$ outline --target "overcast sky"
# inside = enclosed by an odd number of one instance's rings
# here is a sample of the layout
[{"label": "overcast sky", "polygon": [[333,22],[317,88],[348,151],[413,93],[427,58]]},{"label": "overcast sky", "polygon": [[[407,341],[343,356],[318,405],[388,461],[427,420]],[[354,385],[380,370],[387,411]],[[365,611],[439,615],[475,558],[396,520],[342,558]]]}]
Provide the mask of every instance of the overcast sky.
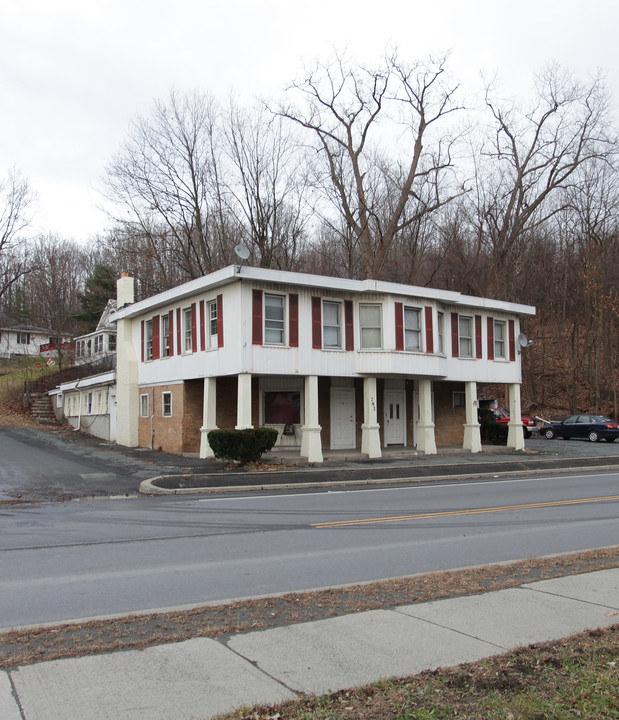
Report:
[{"label": "overcast sky", "polygon": [[509,93],[526,94],[534,73],[555,60],[584,78],[600,69],[605,73],[616,108],[619,100],[619,69],[616,33],[619,26],[618,0],[521,0],[517,3],[497,0],[372,0],[314,0],[310,3],[293,0],[32,0],[4,0],[0,16],[0,178],[14,165],[29,179],[39,198],[34,230],[82,240],[105,230],[107,219],[98,209],[100,181],[108,162],[125,137],[129,123],[138,114],[147,115],[155,98],[164,98],[170,88],[207,90],[223,100],[231,91],[248,98],[256,94],[274,97],[314,59],[328,57],[333,48],[346,49],[352,58],[370,63],[383,54],[387,46],[398,46],[401,57],[407,60],[451,51],[450,68],[471,93],[479,84],[479,72],[499,72]]}]

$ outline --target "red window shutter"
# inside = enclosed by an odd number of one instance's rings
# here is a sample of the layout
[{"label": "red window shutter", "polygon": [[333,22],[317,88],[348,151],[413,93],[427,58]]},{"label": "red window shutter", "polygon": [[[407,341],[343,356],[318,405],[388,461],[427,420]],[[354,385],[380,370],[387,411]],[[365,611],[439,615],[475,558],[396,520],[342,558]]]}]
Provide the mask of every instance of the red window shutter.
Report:
[{"label": "red window shutter", "polygon": [[145,356],[145,322],[141,320],[141,361],[144,362]]},{"label": "red window shutter", "polygon": [[176,314],[177,322],[177,347],[176,351],[179,356],[182,352],[182,336],[181,313],[181,309],[177,308]]},{"label": "red window shutter", "polygon": [[476,356],[478,359],[482,359],[482,320],[481,316],[477,315],[475,317],[475,328],[476,350]]},{"label": "red window shutter", "polygon": [[404,351],[404,338],[403,315],[403,303],[399,302],[395,302],[395,347],[396,351]]},{"label": "red window shutter", "polygon": [[451,324],[452,346],[452,357],[459,357],[459,332],[458,313],[451,313]]},{"label": "red window shutter", "polygon": [[262,312],[262,290],[252,290],[252,343],[255,345],[262,345],[263,340],[262,329],[263,331]]},{"label": "red window shutter", "polygon": [[160,355],[160,316],[158,315],[153,317],[152,324],[152,360],[159,359]]},{"label": "red window shutter", "polygon": [[217,325],[218,347],[220,348],[224,347],[224,337],[223,314],[223,295],[219,294],[216,299],[217,307]]},{"label": "red window shutter", "polygon": [[494,327],[494,321],[492,317],[487,317],[487,338],[488,360],[494,360],[494,333],[493,335]]},{"label": "red window shutter", "polygon": [[191,308],[191,314],[192,350],[193,353],[197,352],[197,312],[196,303],[192,303]]},{"label": "red window shutter", "polygon": [[425,319],[426,341],[426,353],[434,353],[433,330],[433,314],[432,307],[426,306],[425,309]]},{"label": "red window shutter", "polygon": [[298,347],[298,294],[289,294],[289,345],[292,347]]},{"label": "red window shutter", "polygon": [[169,348],[169,356],[173,356],[174,352],[174,312],[169,310],[168,316]]},{"label": "red window shutter", "polygon": [[353,304],[351,300],[346,300],[344,304],[345,314],[345,338],[346,350],[350,351],[354,350],[354,340],[353,317]]},{"label": "red window shutter", "polygon": [[514,320],[509,320],[509,345],[510,361],[515,361],[516,357],[515,344],[515,325]]},{"label": "red window shutter", "polygon": [[312,297],[312,347],[315,349],[321,349],[322,347],[321,311],[321,297]]},{"label": "red window shutter", "polygon": [[200,348],[203,352],[206,348],[205,341],[206,340],[205,333],[205,305],[204,300],[200,300],[199,307],[200,329]]}]

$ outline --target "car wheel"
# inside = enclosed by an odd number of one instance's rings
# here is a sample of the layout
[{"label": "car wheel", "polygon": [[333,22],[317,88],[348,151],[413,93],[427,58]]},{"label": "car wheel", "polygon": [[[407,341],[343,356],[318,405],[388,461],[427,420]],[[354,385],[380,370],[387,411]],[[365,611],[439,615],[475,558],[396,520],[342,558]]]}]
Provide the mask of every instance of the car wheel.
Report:
[{"label": "car wheel", "polygon": [[549,440],[555,438],[555,433],[553,429],[552,428],[548,428],[543,431],[544,438],[549,439]]},{"label": "car wheel", "polygon": [[599,439],[599,434],[597,431],[593,430],[591,431],[590,431],[588,435],[588,439],[592,442],[598,442],[600,438]]}]

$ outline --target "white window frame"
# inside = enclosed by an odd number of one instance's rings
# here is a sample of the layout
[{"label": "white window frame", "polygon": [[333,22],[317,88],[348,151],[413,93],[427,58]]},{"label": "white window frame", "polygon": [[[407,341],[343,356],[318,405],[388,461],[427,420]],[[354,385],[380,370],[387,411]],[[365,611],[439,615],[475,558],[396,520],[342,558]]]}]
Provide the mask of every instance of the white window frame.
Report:
[{"label": "white window frame", "polygon": [[445,354],[444,337],[444,313],[439,311],[438,314],[438,326],[439,354]]},{"label": "white window frame", "polygon": [[[474,358],[474,320],[473,316],[458,315],[458,356],[464,358]],[[468,324],[469,328],[468,334],[464,326]]]},{"label": "white window frame", "polygon": [[[506,343],[507,335],[507,324],[505,321],[495,320],[493,322],[493,333],[494,355],[494,360],[507,360],[507,341]],[[497,330],[500,326],[502,337],[497,339]]]},{"label": "white window frame", "polygon": [[192,313],[191,306],[185,307],[182,312],[183,324],[183,353],[191,353],[193,348],[192,325]]},{"label": "white window frame", "polygon": [[207,317],[208,329],[209,347],[216,347],[218,338],[217,325],[218,316],[217,315],[217,300],[207,301],[208,319]]},{"label": "white window frame", "polygon": [[16,343],[22,345],[29,345],[31,341],[30,334],[31,333],[27,332],[17,331],[16,334]]},{"label": "white window frame", "polygon": [[[422,309],[412,306],[404,306],[403,314],[404,334],[404,347],[406,351],[420,352],[423,351],[422,322]],[[410,327],[408,321],[416,317],[418,327],[414,327],[414,322]],[[417,342],[409,342],[413,337]]]},{"label": "white window frame", "polygon": [[169,318],[168,314],[163,313],[160,319],[160,336],[161,346],[160,357],[164,358],[170,356],[170,349]]},{"label": "white window frame", "polygon": [[150,409],[149,406],[150,402],[150,398],[148,393],[141,393],[140,396],[140,417],[144,418],[148,418]]},{"label": "white window frame", "polygon": [[[359,307],[360,347],[363,350],[369,350],[382,349],[383,345],[382,322],[382,304],[378,303],[361,303]],[[364,311],[369,310],[370,309],[378,309],[379,323],[378,325],[367,324],[364,320]],[[367,335],[378,330],[380,338],[378,345],[372,344],[368,344]]]},{"label": "white window frame", "polygon": [[90,391],[85,394],[85,413],[83,414],[89,415],[93,415],[93,398],[94,392]]},{"label": "white window frame", "polygon": [[145,321],[144,338],[144,348],[145,354],[144,356],[146,361],[152,360],[153,325],[152,320],[153,319]]},{"label": "white window frame", "polygon": [[[162,417],[172,417],[173,411],[173,397],[171,391],[162,391]],[[166,404],[169,406],[169,410],[166,412]],[[167,398],[169,402],[165,403]]]},{"label": "white window frame", "polygon": [[[265,293],[264,296],[263,316],[264,318],[263,322],[264,342],[265,345],[274,345],[281,346],[286,344],[286,296],[273,293]],[[281,319],[277,318],[267,318],[267,299],[277,299],[278,303],[281,303],[281,307],[282,315]],[[273,336],[274,333],[277,333],[280,339],[278,340],[268,339],[269,335]]]},{"label": "white window frame", "polygon": [[[322,346],[326,349],[341,349],[342,345],[342,303],[337,301],[329,300],[322,300]],[[337,316],[336,322],[327,321],[326,317],[327,313],[325,311],[326,307],[335,308]],[[335,333],[336,339],[327,341],[327,335]]]}]

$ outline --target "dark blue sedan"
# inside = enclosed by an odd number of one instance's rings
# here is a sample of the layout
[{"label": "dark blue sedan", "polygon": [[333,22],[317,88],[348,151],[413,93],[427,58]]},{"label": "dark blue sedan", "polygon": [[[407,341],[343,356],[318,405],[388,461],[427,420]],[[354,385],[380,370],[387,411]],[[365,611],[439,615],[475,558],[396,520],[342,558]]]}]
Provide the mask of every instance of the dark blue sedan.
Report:
[{"label": "dark blue sedan", "polygon": [[597,442],[602,439],[612,443],[619,435],[619,427],[618,423],[602,415],[578,414],[570,416],[561,422],[545,424],[540,430],[540,434],[548,439],[559,438],[585,438],[593,442]]}]

